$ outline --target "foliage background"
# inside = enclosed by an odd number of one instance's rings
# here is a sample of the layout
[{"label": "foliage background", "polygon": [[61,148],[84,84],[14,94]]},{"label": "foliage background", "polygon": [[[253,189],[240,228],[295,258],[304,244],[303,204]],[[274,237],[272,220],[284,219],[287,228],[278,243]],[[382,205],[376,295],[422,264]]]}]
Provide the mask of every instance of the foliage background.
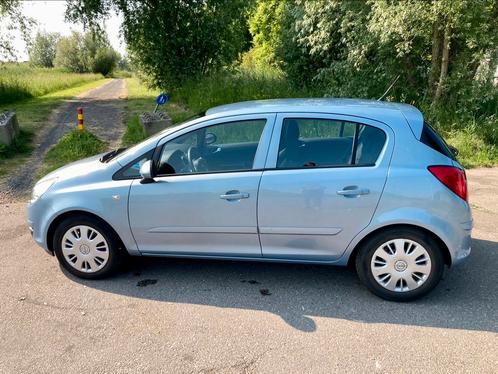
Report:
[{"label": "foliage background", "polygon": [[[102,34],[105,18],[114,11],[123,14],[122,31],[127,44],[131,65],[124,61],[121,65],[132,69],[152,89],[169,91],[173,102],[190,107],[191,111],[202,111],[213,105],[250,99],[305,96],[357,97],[375,99],[382,95],[389,83],[399,74],[399,81],[386,99],[412,104],[422,110],[427,121],[433,124],[451,143],[459,148],[465,166],[498,164],[498,94],[496,73],[498,64],[498,2],[494,0],[201,0],[194,1],[173,0],[67,0],[67,16],[69,20],[82,21],[90,32],[61,39],[58,44],[54,64],[76,72],[97,71],[107,74],[119,60],[108,47],[106,40],[94,36]],[[0,0],[0,16],[11,17],[16,15],[18,0]],[[29,21],[24,19],[16,25],[26,31],[29,27]],[[80,51],[72,56],[70,51]]]}]

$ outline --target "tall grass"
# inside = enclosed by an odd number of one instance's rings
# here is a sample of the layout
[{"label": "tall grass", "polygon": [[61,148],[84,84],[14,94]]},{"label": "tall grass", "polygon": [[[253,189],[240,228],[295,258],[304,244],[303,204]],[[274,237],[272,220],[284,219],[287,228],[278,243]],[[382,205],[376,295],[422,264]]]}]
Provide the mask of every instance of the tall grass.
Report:
[{"label": "tall grass", "polygon": [[214,106],[230,103],[248,100],[256,100],[276,98],[286,98],[320,96],[318,92],[294,88],[279,70],[273,69],[262,70],[242,67],[234,71],[221,71],[210,76],[206,77],[201,80],[194,80],[187,82],[177,89],[173,91],[172,98],[175,102],[183,103],[194,112],[202,112]]},{"label": "tall grass", "polygon": [[0,65],[0,105],[11,103],[24,99],[42,96],[49,93],[69,88],[102,78],[101,74],[84,74],[70,73],[60,69],[36,68],[32,67],[25,63],[15,64],[17,63],[4,63]]}]

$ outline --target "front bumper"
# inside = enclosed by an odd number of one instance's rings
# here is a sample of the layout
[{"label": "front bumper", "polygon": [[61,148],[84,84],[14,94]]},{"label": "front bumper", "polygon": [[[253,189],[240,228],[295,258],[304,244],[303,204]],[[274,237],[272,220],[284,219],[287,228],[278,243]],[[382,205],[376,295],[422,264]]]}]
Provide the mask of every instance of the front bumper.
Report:
[{"label": "front bumper", "polygon": [[28,227],[32,237],[37,244],[42,248],[49,254],[53,256],[55,254],[49,248],[48,244],[46,240],[47,236],[46,234],[47,230],[46,218],[50,215],[51,208],[47,201],[41,197],[35,201],[28,203],[27,209],[28,213]]}]

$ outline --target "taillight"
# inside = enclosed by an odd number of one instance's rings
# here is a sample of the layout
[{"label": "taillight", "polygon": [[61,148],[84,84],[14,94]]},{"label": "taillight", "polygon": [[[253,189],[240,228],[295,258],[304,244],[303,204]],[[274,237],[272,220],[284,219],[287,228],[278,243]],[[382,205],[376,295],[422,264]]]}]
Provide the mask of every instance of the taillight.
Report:
[{"label": "taillight", "polygon": [[461,198],[466,201],[468,197],[467,184],[466,176],[465,171],[459,168],[451,166],[429,166],[428,169],[437,179],[453,192]]}]

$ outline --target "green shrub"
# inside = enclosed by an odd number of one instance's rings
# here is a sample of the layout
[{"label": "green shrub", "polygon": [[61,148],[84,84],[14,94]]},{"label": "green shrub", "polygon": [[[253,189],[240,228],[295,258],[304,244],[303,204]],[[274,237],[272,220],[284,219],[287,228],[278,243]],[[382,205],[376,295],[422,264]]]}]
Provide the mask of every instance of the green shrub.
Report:
[{"label": "green shrub", "polygon": [[119,55],[111,48],[103,48],[98,50],[97,50],[96,54],[92,62],[92,73],[99,73],[107,77],[114,69],[119,59]]}]

